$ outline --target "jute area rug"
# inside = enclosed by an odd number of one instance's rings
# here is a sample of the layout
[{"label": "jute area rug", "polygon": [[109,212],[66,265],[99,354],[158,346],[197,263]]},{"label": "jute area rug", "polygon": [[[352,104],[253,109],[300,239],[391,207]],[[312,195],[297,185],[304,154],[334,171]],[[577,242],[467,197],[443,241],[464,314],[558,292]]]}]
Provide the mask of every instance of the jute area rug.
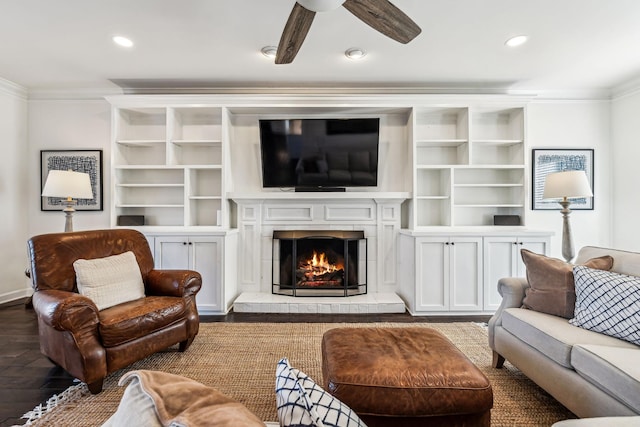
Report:
[{"label": "jute area rug", "polygon": [[100,426],[117,408],[124,389],[116,384],[125,371],[137,369],[159,370],[185,376],[214,387],[244,404],[264,421],[277,421],[274,386],[276,364],[281,357],[288,357],[291,365],[300,369],[321,384],[322,380],[321,361],[321,339],[324,332],[334,327],[429,327],[439,330],[466,354],[490,379],[494,395],[494,406],[492,412],[492,426],[549,426],[556,421],[574,417],[570,412],[508,363],[500,370],[491,368],[491,352],[488,346],[486,330],[480,325],[469,323],[297,323],[203,323],[193,345],[183,354],[174,347],[151,356],[111,375],[105,381],[103,393],[91,395],[83,384],[75,397],[62,402],[30,425],[41,426]]}]

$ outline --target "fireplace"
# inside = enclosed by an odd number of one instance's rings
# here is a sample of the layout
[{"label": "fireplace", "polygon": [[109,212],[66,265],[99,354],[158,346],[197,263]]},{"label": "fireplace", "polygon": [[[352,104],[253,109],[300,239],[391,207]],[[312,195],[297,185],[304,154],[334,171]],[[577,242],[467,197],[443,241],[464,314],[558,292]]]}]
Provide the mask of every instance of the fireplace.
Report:
[{"label": "fireplace", "polygon": [[367,294],[367,270],[366,266],[367,242],[363,231],[273,231],[273,242],[272,292],[276,294],[294,296],[347,296]]}]

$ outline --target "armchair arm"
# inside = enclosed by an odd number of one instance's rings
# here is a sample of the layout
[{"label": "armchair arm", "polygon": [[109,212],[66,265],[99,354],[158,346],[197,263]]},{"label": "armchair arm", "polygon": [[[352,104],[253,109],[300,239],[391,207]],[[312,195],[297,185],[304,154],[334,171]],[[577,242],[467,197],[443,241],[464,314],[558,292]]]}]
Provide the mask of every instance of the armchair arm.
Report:
[{"label": "armchair arm", "polygon": [[530,286],[525,278],[509,277],[500,279],[497,285],[499,294],[502,296],[502,300],[501,304],[489,321],[488,324],[489,345],[494,350],[494,331],[496,326],[501,326],[502,322],[502,312],[508,308],[518,308],[522,306],[522,302],[525,296],[525,290]]},{"label": "armchair arm", "polygon": [[61,331],[69,331],[74,332],[82,329],[97,330],[99,321],[98,314],[99,311],[94,302],[90,299],[77,293],[58,290],[42,290],[34,293],[32,301],[34,309],[39,315],[41,320],[54,329]]},{"label": "armchair arm", "polygon": [[99,312],[93,301],[86,297],[73,292],[57,290],[40,290],[33,294],[33,309],[38,313],[39,323],[40,347],[42,352],[72,375],[87,383],[92,393],[100,390],[102,386],[102,380],[108,373],[106,352],[101,343],[99,332]]},{"label": "armchair arm", "polygon": [[158,295],[182,297],[194,296],[200,290],[202,283],[201,275],[197,272],[192,270],[151,270],[147,276],[145,286],[146,290],[149,295]]}]

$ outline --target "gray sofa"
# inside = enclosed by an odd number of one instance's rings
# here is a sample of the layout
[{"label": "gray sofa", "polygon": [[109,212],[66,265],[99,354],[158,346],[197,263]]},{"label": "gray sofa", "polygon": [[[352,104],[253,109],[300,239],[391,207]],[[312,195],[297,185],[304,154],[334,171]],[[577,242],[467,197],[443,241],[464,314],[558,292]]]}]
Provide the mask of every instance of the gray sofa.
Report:
[{"label": "gray sofa", "polygon": [[[489,344],[494,354],[493,367],[500,368],[506,359],[580,418],[640,415],[640,347],[629,342],[571,325],[567,319],[527,309],[521,308],[528,282],[522,278],[504,278],[499,281],[498,289],[503,298],[502,304],[489,322]],[[575,262],[579,265],[589,259],[610,254],[614,259],[611,271],[640,277],[640,253],[587,246],[581,249]]]}]

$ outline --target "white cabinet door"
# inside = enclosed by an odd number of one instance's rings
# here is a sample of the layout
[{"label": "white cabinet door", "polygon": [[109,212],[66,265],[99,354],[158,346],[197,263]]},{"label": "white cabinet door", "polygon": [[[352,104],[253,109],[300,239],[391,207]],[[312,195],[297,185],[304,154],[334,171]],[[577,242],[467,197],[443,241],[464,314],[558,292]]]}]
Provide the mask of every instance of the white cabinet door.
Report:
[{"label": "white cabinet door", "polygon": [[189,256],[189,251],[188,238],[185,236],[155,236],[155,267],[158,269],[190,269]]},{"label": "white cabinet door", "polygon": [[450,272],[449,276],[450,310],[455,311],[481,311],[483,302],[482,293],[482,237],[452,237],[448,243],[449,251],[449,263],[448,267]]},{"label": "white cabinet door", "polygon": [[449,251],[448,238],[426,237],[416,238],[416,294],[417,300],[416,311],[444,311],[448,310],[449,304],[449,297],[448,286],[450,270],[444,267],[449,264]]},{"label": "white cabinet door", "polygon": [[468,237],[422,237],[416,239],[417,292],[416,293],[418,302],[416,306],[416,311],[478,311],[482,309],[482,238]]},{"label": "white cabinet door", "polygon": [[191,268],[201,274],[203,281],[202,287],[196,298],[197,305],[200,310],[211,312],[220,312],[224,311],[222,300],[221,271],[222,269],[222,237],[197,237],[191,236],[189,240]]},{"label": "white cabinet door", "polygon": [[526,277],[526,269],[522,261],[520,250],[524,248],[540,254],[547,254],[550,246],[550,237],[526,236],[515,236],[497,237],[484,237],[484,244],[485,267],[484,278],[484,311],[494,311],[500,306],[502,299],[498,292],[497,285],[499,279],[507,277]]},{"label": "white cabinet door", "polygon": [[155,263],[157,269],[187,269],[194,270],[200,273],[202,277],[202,287],[196,297],[196,302],[199,310],[203,312],[214,312],[219,313],[224,311],[221,280],[222,268],[223,238],[211,236],[155,236]]}]

